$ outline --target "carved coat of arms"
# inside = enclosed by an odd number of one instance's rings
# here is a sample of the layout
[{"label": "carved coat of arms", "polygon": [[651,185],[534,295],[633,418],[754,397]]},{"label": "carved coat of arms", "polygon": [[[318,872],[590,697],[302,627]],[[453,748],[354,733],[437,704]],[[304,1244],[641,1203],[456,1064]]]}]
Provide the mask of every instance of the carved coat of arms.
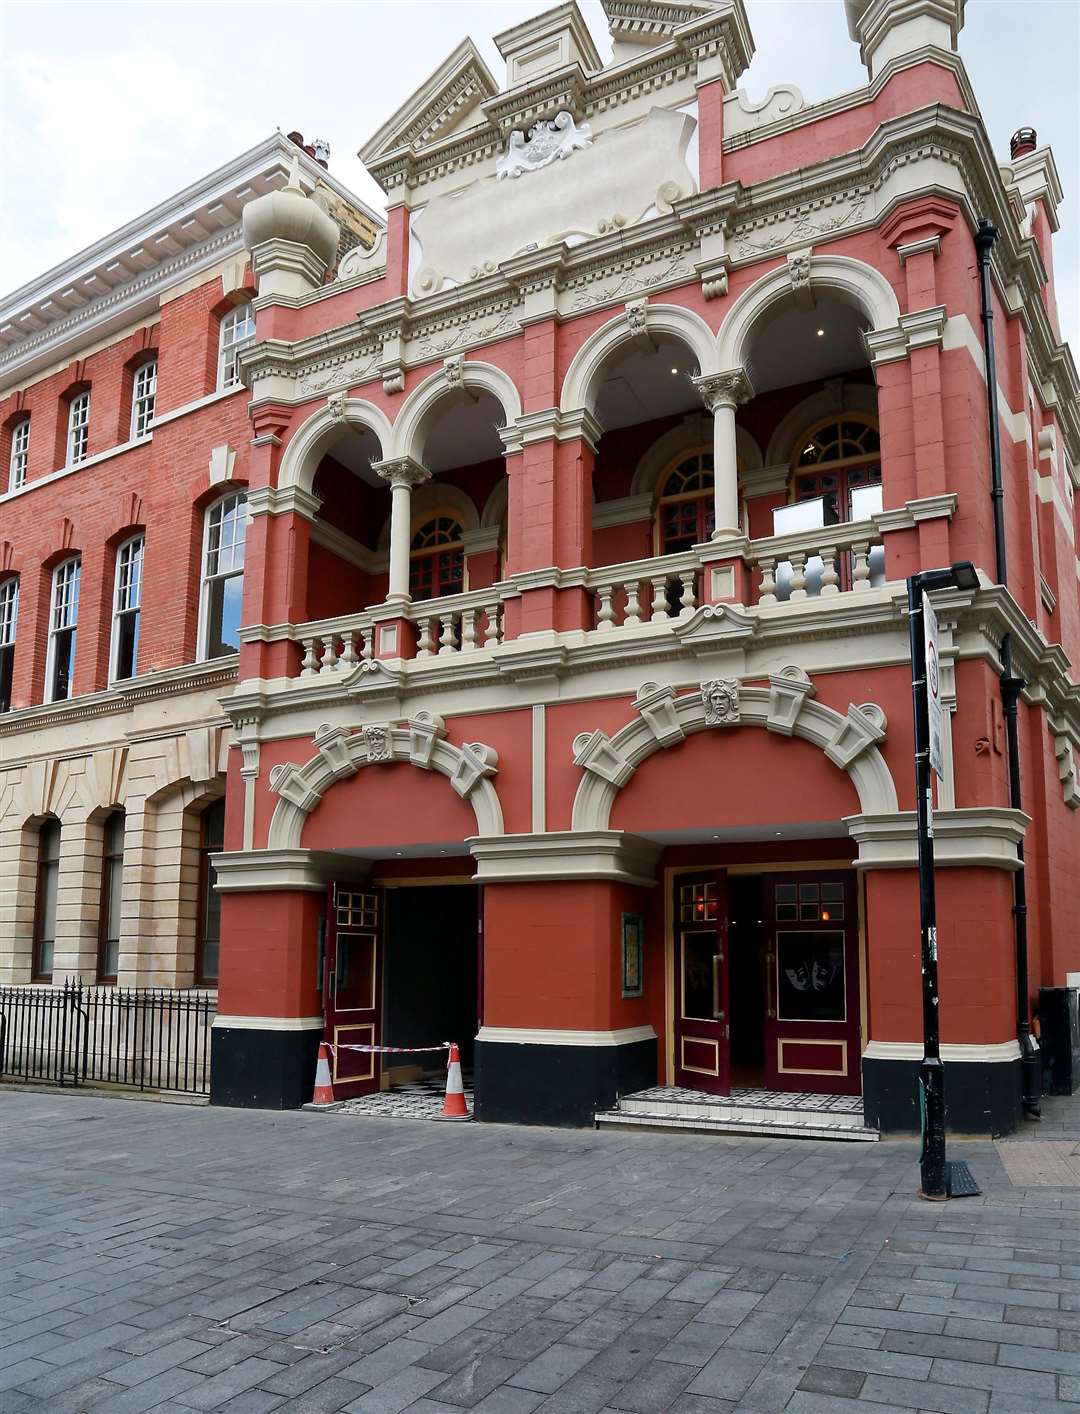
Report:
[{"label": "carved coat of arms", "polygon": [[564,159],[576,150],[588,147],[593,141],[590,125],[584,122],[579,126],[570,112],[562,110],[551,120],[540,120],[529,128],[527,134],[518,129],[511,132],[508,152],[496,161],[497,178],[518,177],[524,173],[538,170],[557,160]]}]

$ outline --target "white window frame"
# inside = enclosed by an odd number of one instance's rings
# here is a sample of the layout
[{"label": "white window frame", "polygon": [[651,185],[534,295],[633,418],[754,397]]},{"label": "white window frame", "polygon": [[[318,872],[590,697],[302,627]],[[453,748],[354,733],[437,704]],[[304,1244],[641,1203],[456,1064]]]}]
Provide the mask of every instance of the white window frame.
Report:
[{"label": "white window frame", "polygon": [[71,398],[69,403],[66,466],[77,465],[86,459],[88,452],[88,430],[90,414],[91,393],[88,388]]},{"label": "white window frame", "polygon": [[[49,617],[45,686],[45,702],[69,700],[73,694],[70,690],[66,698],[56,698],[53,693],[53,680],[55,664],[55,643],[58,633],[74,630],[75,637],[70,664],[70,680],[73,681],[76,657],[79,591],[81,580],[81,557],[76,555],[61,562],[53,570]],[[73,584],[73,592],[66,592],[62,603],[58,594],[63,580],[66,588]],[[63,610],[63,622],[58,622],[58,616]]]},{"label": "white window frame", "polygon": [[19,575],[13,575],[0,583],[0,651],[7,650],[14,656],[18,621],[19,599]]},{"label": "white window frame", "polygon": [[[121,544],[117,551],[115,566],[112,623],[110,647],[109,682],[117,681],[121,621],[124,616],[133,613],[141,618],[141,594],[145,563],[145,538],[142,534],[131,537]],[[138,559],[138,572],[134,579],[134,596],[131,592],[133,576],[129,573],[131,562],[137,552]],[[137,674],[137,646],[133,666],[132,678]]]},{"label": "white window frame", "polygon": [[8,491],[16,491],[26,484],[30,430],[30,416],[28,415],[12,425],[9,470]]},{"label": "white window frame", "polygon": [[[243,575],[245,570],[246,550],[246,531],[251,519],[245,491],[227,493],[208,506],[204,514],[202,553],[200,565],[200,605],[197,656],[199,661],[208,661],[211,586],[216,581]],[[210,539],[212,522],[215,512],[221,512],[228,503],[235,500],[242,502],[244,510],[244,536],[240,567],[223,571],[218,569],[211,573],[208,566],[211,553]],[[213,553],[220,555],[220,545]],[[235,549],[236,541],[229,548]]]},{"label": "white window frame", "polygon": [[[236,353],[255,340],[255,316],[250,301],[244,301],[234,306],[221,318],[219,336],[218,389],[222,391],[241,386],[241,382],[236,365]],[[244,331],[237,335],[238,328]]]},{"label": "white window frame", "polygon": [[157,360],[153,359],[142,364],[135,370],[133,380],[130,437],[134,440],[147,436],[152,429],[156,399]]}]

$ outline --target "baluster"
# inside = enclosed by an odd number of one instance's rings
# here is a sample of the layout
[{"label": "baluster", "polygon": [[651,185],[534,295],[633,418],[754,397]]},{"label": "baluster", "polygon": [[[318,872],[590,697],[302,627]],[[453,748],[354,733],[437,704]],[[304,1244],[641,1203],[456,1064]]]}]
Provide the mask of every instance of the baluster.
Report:
[{"label": "baluster", "polygon": [[318,668],[318,659],[315,645],[321,640],[313,637],[303,639],[304,655],[301,666],[300,677],[309,677],[317,674]]},{"label": "baluster", "polygon": [[682,605],[679,615],[680,619],[689,618],[696,610],[696,593],[695,588],[696,574],[695,570],[683,571],[679,577],[682,588]]},{"label": "baluster", "polygon": [[336,635],[332,633],[323,638],[324,649],[320,667],[320,673],[331,673],[336,671],[338,660],[336,648]]},{"label": "baluster", "polygon": [[477,610],[471,608],[463,611],[462,618],[461,652],[473,652],[477,647],[476,624]]},{"label": "baluster", "polygon": [[651,618],[652,622],[667,620],[670,616],[667,595],[667,577],[662,575],[651,579],[651,583],[653,592]]},{"label": "baluster", "polygon": [[441,616],[441,630],[439,656],[451,655],[457,651],[458,645],[456,630],[456,616],[449,611]]},{"label": "baluster", "polygon": [[870,580],[869,553],[870,547],[867,541],[851,545],[851,550],[853,559],[852,588],[856,591],[864,591],[871,589]]},{"label": "baluster", "polygon": [[789,597],[791,601],[807,599],[805,566],[808,557],[806,552],[794,551],[789,554],[789,559],[792,569],[791,593]]},{"label": "baluster", "polygon": [[610,631],[615,625],[615,613],[613,605],[614,586],[610,583],[597,587],[596,592],[599,598],[599,606],[596,627],[598,631]]},{"label": "baluster", "polygon": [[431,619],[430,615],[425,615],[417,620],[419,634],[418,639],[416,657],[425,658],[432,656],[434,647],[431,629]]},{"label": "baluster", "polygon": [[501,606],[499,601],[495,600],[485,608],[486,620],[483,642],[485,648],[496,647],[501,642],[502,630],[500,619],[500,612]]},{"label": "baluster", "polygon": [[375,630],[374,625],[370,625],[361,630],[361,641],[362,645],[361,656],[364,661],[369,661],[373,659],[374,655],[374,638]]},{"label": "baluster", "polygon": [[759,586],[758,603],[764,605],[769,605],[777,603],[777,584],[775,575],[776,563],[776,558],[762,558],[758,563],[761,578]]},{"label": "baluster", "polygon": [[355,646],[356,636],[356,630],[350,630],[343,633],[343,650],[339,662],[339,668],[347,673],[357,666],[358,660]]},{"label": "baluster", "polygon": [[825,597],[837,594],[839,590],[839,577],[837,569],[837,547],[824,547],[819,552],[823,566],[821,579],[820,596]]},{"label": "baluster", "polygon": [[624,583],[623,587],[627,595],[627,599],[623,623],[623,627],[631,627],[641,625],[639,594],[639,582],[635,579]]}]

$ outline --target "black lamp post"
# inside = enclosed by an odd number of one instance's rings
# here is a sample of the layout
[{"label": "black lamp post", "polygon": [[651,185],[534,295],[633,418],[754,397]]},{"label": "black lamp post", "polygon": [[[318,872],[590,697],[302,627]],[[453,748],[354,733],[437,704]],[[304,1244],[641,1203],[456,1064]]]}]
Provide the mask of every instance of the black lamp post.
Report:
[{"label": "black lamp post", "polygon": [[919,1075],[924,1121],[920,1196],[937,1202],[948,1197],[945,1151],[945,1104],[943,1068],[940,1056],[940,1017],[938,979],[936,911],[933,846],[929,711],[926,671],[926,629],[923,610],[923,593],[944,588],[976,589],[980,581],[972,562],[959,562],[947,568],[923,571],[907,578],[910,650],[912,675],[916,784],[917,838],[920,902],[921,962],[924,1050]]}]

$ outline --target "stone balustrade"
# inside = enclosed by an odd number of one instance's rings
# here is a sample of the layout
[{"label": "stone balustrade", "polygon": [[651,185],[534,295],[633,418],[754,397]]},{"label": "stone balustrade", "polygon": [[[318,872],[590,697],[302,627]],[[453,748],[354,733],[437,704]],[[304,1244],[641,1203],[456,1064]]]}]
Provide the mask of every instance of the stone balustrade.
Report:
[{"label": "stone balustrade", "polygon": [[752,567],[754,602],[764,606],[835,595],[844,591],[865,591],[885,583],[885,557],[880,531],[873,521],[836,524],[808,531],[751,541],[747,562]]},{"label": "stone balustrade", "polygon": [[674,555],[598,568],[589,572],[586,585],[596,597],[595,631],[605,632],[620,628],[633,628],[643,623],[655,623],[689,618],[700,604],[698,561],[691,555]]}]

